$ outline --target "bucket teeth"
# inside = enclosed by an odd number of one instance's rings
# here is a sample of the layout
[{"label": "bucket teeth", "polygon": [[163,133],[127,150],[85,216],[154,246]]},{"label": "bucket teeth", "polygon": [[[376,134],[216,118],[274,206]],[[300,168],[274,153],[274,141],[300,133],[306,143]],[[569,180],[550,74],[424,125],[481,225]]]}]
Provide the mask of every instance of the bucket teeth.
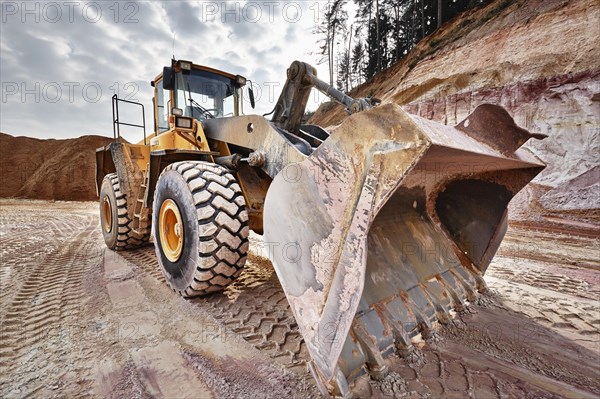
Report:
[{"label": "bucket teeth", "polygon": [[451,297],[453,306],[455,310],[459,313],[463,311],[466,305],[464,298],[466,298],[465,291],[463,287],[458,284],[451,271],[447,271],[440,275],[439,280],[444,286]]}]

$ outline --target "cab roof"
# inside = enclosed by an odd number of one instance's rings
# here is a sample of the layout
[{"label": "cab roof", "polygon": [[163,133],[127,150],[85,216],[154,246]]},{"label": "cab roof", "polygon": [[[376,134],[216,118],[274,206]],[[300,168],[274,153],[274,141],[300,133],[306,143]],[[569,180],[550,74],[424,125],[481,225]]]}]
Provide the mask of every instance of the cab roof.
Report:
[{"label": "cab roof", "polygon": [[[195,70],[200,70],[209,72],[217,74],[226,77],[230,79],[236,80],[239,75],[235,75],[227,72],[203,65],[197,64],[191,62],[191,68]],[[178,60],[174,64],[174,68],[176,71],[180,71],[179,64],[181,61],[186,62],[190,61]],[[157,81],[161,79],[164,73],[159,73],[156,77],[153,82]]]}]

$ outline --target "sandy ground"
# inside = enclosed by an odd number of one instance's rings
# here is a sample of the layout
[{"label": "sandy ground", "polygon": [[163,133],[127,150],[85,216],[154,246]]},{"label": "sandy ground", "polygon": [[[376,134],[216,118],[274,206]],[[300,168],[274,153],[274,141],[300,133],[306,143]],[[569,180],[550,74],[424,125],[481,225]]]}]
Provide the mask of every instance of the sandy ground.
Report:
[{"label": "sandy ground", "polygon": [[[104,248],[95,204],[55,202],[1,200],[0,205],[1,279],[0,290],[0,396],[4,398],[40,397],[185,398],[291,398],[320,397],[305,365],[309,358],[284,295],[268,260],[261,256],[260,237],[253,235],[250,260],[243,275],[223,293],[191,301],[182,299],[169,290],[163,280],[151,246],[119,255]],[[394,397],[518,398],[597,397],[600,393],[600,260],[598,230],[577,233],[518,223],[510,228],[504,243],[487,274],[489,292],[427,342],[420,342],[409,359],[389,358],[390,374],[381,381],[358,380],[354,389],[359,397],[389,398]]]}]

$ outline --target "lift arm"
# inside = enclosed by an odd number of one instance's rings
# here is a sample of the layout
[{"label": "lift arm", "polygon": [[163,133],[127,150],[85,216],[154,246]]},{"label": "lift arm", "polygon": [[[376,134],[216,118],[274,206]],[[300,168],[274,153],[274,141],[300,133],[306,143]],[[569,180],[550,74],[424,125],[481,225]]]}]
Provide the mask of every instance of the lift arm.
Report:
[{"label": "lift arm", "polygon": [[313,87],[330,97],[333,100],[345,106],[348,113],[351,114],[365,110],[372,107],[380,101],[371,97],[354,99],[346,94],[323,81],[317,78],[317,73],[315,68],[308,64],[300,61],[294,61],[287,71],[287,79],[282,92],[275,107],[274,115],[271,120],[275,125],[292,133],[298,133],[304,115],[310,92]]}]

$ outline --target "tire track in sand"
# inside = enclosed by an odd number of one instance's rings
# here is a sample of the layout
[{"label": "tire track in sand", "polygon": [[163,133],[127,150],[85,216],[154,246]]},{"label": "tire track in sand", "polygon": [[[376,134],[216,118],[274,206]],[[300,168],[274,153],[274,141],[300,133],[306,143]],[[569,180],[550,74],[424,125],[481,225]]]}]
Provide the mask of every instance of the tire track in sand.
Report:
[{"label": "tire track in sand", "polygon": [[[84,294],[81,283],[87,269],[97,264],[97,257],[93,256],[100,248],[97,242],[89,239],[98,229],[98,219],[90,215],[85,217],[85,225],[75,230],[76,234],[64,241],[39,261],[12,299],[11,303],[3,310],[1,332],[0,355],[0,391],[4,396],[17,397],[48,396],[48,389],[58,389],[62,392],[78,396],[85,394],[86,383],[67,388],[60,385],[66,383],[61,379],[68,373],[73,373],[79,381],[89,380],[89,366],[83,366],[90,362],[73,360],[83,357],[81,342],[77,338],[78,330],[74,327],[82,314],[80,307],[84,298]],[[63,235],[73,227],[66,214],[63,228],[57,227]],[[10,376],[19,375],[19,386],[14,386]],[[23,252],[22,257],[29,255]]]},{"label": "tire track in sand", "polygon": [[[189,300],[203,309],[230,330],[258,349],[266,353],[286,368],[296,373],[310,377],[306,364],[310,360],[310,356],[282,288],[269,260],[257,254],[262,243],[252,239],[247,263],[241,275],[224,290],[207,296]],[[154,248],[151,246],[132,251],[126,251],[119,253],[128,261],[153,277],[162,284],[166,284],[155,255]]]}]

